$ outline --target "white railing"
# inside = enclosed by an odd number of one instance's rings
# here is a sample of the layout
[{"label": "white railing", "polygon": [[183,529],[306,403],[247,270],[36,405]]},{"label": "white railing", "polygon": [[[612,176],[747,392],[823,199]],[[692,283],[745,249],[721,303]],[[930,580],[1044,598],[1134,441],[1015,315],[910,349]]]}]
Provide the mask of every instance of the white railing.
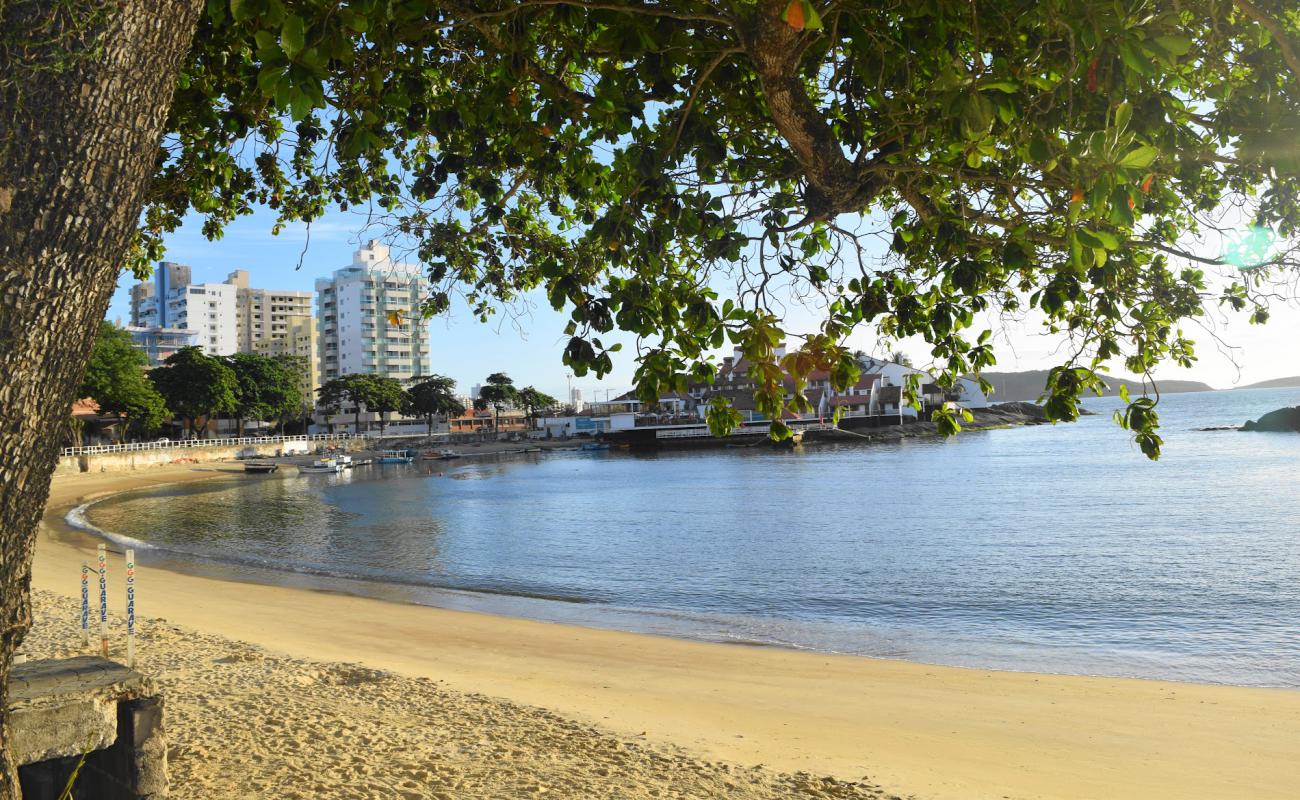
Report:
[{"label": "white railing", "polygon": [[[694,426],[689,428],[660,429],[656,431],[656,438],[661,439],[692,438],[705,438],[714,436],[706,426]],[[789,423],[790,428],[797,433],[812,431],[827,431],[836,429],[835,425],[827,423]],[[730,432],[729,436],[752,435],[766,435],[768,431],[767,425],[749,425],[735,428]]]},{"label": "white railing", "polygon": [[336,441],[366,438],[353,434],[310,434],[310,435],[193,439],[173,441],[162,441],[63,448],[60,456],[76,456],[154,450],[216,447],[308,441]]}]

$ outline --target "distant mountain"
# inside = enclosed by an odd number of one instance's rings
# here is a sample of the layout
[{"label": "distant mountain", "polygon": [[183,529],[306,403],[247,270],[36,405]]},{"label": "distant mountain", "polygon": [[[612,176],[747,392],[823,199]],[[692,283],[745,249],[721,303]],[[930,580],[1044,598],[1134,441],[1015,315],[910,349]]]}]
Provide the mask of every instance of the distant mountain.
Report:
[{"label": "distant mountain", "polygon": [[[994,402],[1023,401],[1036,401],[1044,392],[1048,373],[1045,369],[1019,372],[987,372],[982,375],[995,386],[995,394],[989,399]],[[1182,380],[1161,380],[1156,383],[1161,394],[1189,392],[1213,391],[1213,387],[1201,382]],[[1120,385],[1127,385],[1131,395],[1142,394],[1142,382],[1117,378],[1103,374],[1102,378],[1109,388],[1103,394],[1107,396],[1118,395]],[[1089,392],[1084,396],[1094,396]]]},{"label": "distant mountain", "polygon": [[1251,389],[1260,388],[1283,388],[1300,387],[1300,376],[1292,376],[1255,383],[1237,388]]}]

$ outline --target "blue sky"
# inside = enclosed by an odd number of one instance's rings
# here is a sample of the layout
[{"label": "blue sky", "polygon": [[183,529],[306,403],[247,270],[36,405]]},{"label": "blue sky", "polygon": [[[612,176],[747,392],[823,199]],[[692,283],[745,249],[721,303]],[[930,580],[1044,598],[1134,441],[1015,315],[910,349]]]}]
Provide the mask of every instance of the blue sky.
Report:
[{"label": "blue sky", "polygon": [[[337,211],[314,224],[306,254],[302,255],[307,239],[303,225],[289,228],[277,236],[271,235],[274,213],[263,210],[232,223],[221,240],[209,242],[202,235],[196,219],[168,237],[166,259],[190,265],[196,282],[222,282],[233,269],[248,269],[252,287],[312,291],[315,279],[351,263],[351,254],[364,236],[365,215]],[[478,322],[462,307],[454,307],[449,315],[430,320],[433,371],[454,377],[464,393],[492,372],[505,371],[520,385],[532,385],[562,399],[569,385],[561,359],[567,315],[553,311],[540,293],[520,315],[500,315],[488,324]],[[1236,348],[1229,351],[1196,327],[1187,330],[1198,343],[1199,362],[1190,370],[1170,366],[1157,373],[1157,378],[1201,380],[1220,389],[1300,373],[1300,309],[1275,304],[1272,319],[1266,326],[1250,326],[1241,315],[1215,321],[1214,335]],[[997,340],[998,370],[1044,369],[1061,362],[1065,352],[1059,339],[1043,335],[1033,323],[1005,324]],[[630,388],[634,368],[635,341],[625,337],[623,351],[615,355],[615,372],[600,383],[591,375],[571,381],[589,401]],[[122,276],[107,318],[129,320],[129,287],[135,280],[129,275]],[[816,317],[812,310],[791,308],[786,319],[797,327],[810,328]],[[924,367],[926,348],[919,342],[905,342],[902,348]],[[849,344],[871,352],[876,351],[873,335],[862,331]]]}]

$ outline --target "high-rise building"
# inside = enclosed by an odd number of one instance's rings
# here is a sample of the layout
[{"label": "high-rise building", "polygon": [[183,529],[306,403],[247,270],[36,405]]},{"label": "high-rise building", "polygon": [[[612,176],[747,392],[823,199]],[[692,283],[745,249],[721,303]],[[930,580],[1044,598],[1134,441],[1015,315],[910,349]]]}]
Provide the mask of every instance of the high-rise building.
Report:
[{"label": "high-rise building", "polygon": [[287,337],[291,326],[297,325],[301,336],[302,327],[301,318],[311,319],[312,313],[312,292],[261,289],[249,287],[249,273],[245,270],[238,270],[230,273],[225,283],[235,287],[236,293],[236,311],[237,347],[239,352],[259,352],[258,344],[263,341],[283,339]]},{"label": "high-rise building", "polygon": [[430,285],[419,266],[393,262],[388,247],[372,239],[353,254],[353,263],[316,282],[319,334],[320,372],[322,382],[344,374],[367,373],[390,377],[403,381],[430,374],[429,331],[420,313],[420,305],[429,292]]},{"label": "high-rise building", "polygon": [[192,284],[190,267],[170,262],[162,262],[156,270],[153,281],[132,286],[131,331],[138,346],[156,363],[181,346],[198,345],[209,355],[222,355],[235,352],[237,346],[235,320],[235,287],[224,284]]},{"label": "high-rise building", "polygon": [[316,319],[308,314],[291,316],[285,319],[285,329],[278,335],[262,338],[254,342],[252,352],[271,357],[286,355],[303,357],[306,361],[307,367],[299,386],[308,409],[314,404],[315,392],[320,383]]}]

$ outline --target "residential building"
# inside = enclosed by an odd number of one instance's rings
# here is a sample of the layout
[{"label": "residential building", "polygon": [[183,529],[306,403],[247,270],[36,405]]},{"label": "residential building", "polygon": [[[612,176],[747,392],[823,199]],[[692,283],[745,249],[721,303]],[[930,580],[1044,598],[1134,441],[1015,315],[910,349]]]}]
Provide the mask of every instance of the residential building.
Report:
[{"label": "residential building", "polygon": [[420,266],[395,262],[391,259],[389,248],[376,240],[371,240],[354,253],[353,263],[316,282],[319,335],[320,371],[322,382],[344,374],[367,373],[391,377],[403,382],[430,374],[429,331],[420,312],[421,304],[431,289]]},{"label": "residential building", "polygon": [[309,314],[284,317],[283,328],[270,335],[254,340],[252,344],[252,352],[271,357],[280,356],[298,356],[306,360],[307,368],[302,377],[299,387],[308,407],[314,404],[315,392],[320,383],[318,349],[317,326],[315,318]]},{"label": "residential building", "polygon": [[145,353],[151,367],[159,366],[170,356],[181,348],[197,345],[199,332],[193,330],[170,328],[129,326],[125,328],[132,336],[133,346]]},{"label": "residential building", "polygon": [[237,351],[235,287],[225,284],[192,284],[190,267],[163,261],[156,270],[152,282],[139,284],[132,288],[131,330],[133,337],[154,363],[156,354],[190,344],[200,346],[208,355],[225,355]]},{"label": "residential building", "polygon": [[300,341],[309,326],[314,332],[314,327],[301,322],[312,318],[312,292],[249,288],[249,273],[245,270],[237,270],[229,274],[225,283],[235,287],[236,295],[235,323],[238,352],[260,352],[259,343],[286,339],[290,334],[290,327],[296,327],[296,336]]}]

